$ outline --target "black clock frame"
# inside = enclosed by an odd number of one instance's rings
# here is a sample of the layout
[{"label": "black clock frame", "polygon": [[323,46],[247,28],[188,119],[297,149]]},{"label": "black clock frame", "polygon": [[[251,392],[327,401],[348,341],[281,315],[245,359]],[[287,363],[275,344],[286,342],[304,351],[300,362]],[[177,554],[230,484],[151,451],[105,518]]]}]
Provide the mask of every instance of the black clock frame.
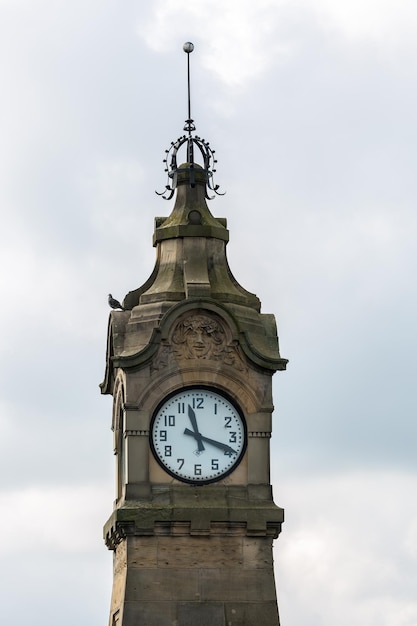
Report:
[{"label": "black clock frame", "polygon": [[[218,482],[222,480],[233,472],[240,464],[243,458],[247,448],[247,423],[243,411],[235,400],[227,393],[213,386],[196,384],[183,387],[179,387],[168,394],[160,401],[153,412],[150,424],[149,437],[150,448],[155,459],[161,468],[169,475],[179,481],[194,486],[200,486]],[[226,399],[234,408],[241,419],[244,432],[244,440],[241,452],[232,467],[219,476],[212,479],[202,480],[194,480],[181,477],[176,474],[166,467],[156,451],[153,442],[153,426],[157,415],[162,406],[171,398],[180,393],[194,390],[199,389],[218,394]]]}]

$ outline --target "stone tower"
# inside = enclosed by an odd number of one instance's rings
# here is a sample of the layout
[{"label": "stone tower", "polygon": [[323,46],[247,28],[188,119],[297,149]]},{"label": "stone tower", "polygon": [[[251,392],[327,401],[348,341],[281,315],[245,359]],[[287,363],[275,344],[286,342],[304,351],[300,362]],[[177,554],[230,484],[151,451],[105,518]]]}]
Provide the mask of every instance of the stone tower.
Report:
[{"label": "stone tower", "polygon": [[[239,285],[231,273],[225,252],[229,236],[225,219],[212,217],[205,200],[211,183],[210,148],[190,133],[177,141],[171,165],[172,192],[176,191],[175,205],[169,217],[155,219],[154,243],[158,259],[149,280],[125,297],[122,310],[110,312],[105,379],[101,385],[102,393],[113,395],[113,418],[114,446],[117,462],[117,495],[113,511],[103,530],[106,544],[114,553],[114,577],[109,626],[132,626],[279,626],[271,544],[281,531],[284,511],[274,504],[271,487],[269,447],[272,425],[272,374],[285,368],[287,361],[280,357],[274,315],[261,314],[259,299]],[[185,142],[189,161],[176,167],[176,150]],[[203,168],[194,163],[193,147],[203,147]]]}]

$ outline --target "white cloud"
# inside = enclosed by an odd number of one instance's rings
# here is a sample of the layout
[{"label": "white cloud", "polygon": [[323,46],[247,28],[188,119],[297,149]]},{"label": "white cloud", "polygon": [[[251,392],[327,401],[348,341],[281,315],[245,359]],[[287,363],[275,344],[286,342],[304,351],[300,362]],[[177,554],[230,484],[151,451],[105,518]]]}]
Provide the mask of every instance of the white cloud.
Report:
[{"label": "white cloud", "polygon": [[281,606],[282,621],[289,626],[310,623],[319,626],[362,624],[369,626],[414,626],[417,619],[417,602],[412,577],[417,565],[417,502],[409,496],[417,490],[417,478],[416,474],[379,472],[369,473],[358,472],[289,480],[281,477],[279,497],[275,500],[286,509],[286,519],[281,536],[276,545],[278,601]]},{"label": "white cloud", "polygon": [[152,50],[172,53],[179,48],[181,32],[185,41],[190,39],[198,46],[202,65],[226,85],[233,88],[247,87],[249,82],[257,78],[271,66],[287,62],[301,44],[300,34],[304,31],[307,16],[324,34],[341,36],[354,45],[358,41],[364,40],[386,48],[390,44],[402,45],[405,31],[412,33],[412,25],[417,18],[417,6],[410,0],[353,0],[349,2],[329,0],[264,0],[254,3],[249,0],[213,0],[209,2],[189,2],[185,0],[156,0],[149,14],[141,17],[137,29],[138,33]]},{"label": "white cloud", "polygon": [[120,248],[131,240],[132,232],[138,228],[139,213],[138,206],[138,200],[140,196],[140,184],[145,182],[145,176],[144,169],[138,160],[120,159],[99,160],[94,163],[95,170],[88,179],[86,178],[82,184],[87,195],[89,207],[89,215],[95,231],[104,237],[110,236],[116,239]]},{"label": "white cloud", "polygon": [[[79,279],[79,266],[75,260],[73,266],[58,253],[46,255],[28,237],[28,233],[23,230],[3,243],[0,253],[0,262],[3,268],[13,268],[13,271],[6,271],[2,273],[0,285],[1,292],[7,295],[7,305],[3,307],[0,313],[1,322],[5,328],[15,320],[17,307],[23,307],[28,314],[21,331],[17,336],[7,334],[2,341],[1,351],[15,349],[21,340],[30,336],[37,337],[43,332],[45,340],[50,342],[55,330],[76,337],[91,338],[97,331],[96,320],[81,318],[83,308],[89,306],[93,276],[90,284]],[[92,268],[87,266],[85,272],[93,275]],[[103,291],[103,311],[105,304],[106,295]]]},{"label": "white cloud", "polygon": [[321,19],[321,24],[327,30],[337,30],[352,40],[366,39],[386,46],[390,43],[400,43],[405,31],[410,30],[410,34],[417,17],[417,7],[413,0],[353,0],[345,1],[323,0],[313,0],[310,5],[307,1],[306,6],[314,6]]},{"label": "white cloud", "polygon": [[[162,0],[155,2],[151,16],[138,26],[138,33],[151,49],[161,52],[174,51],[187,40],[191,40],[198,48],[202,66],[228,86],[241,87],[247,82],[256,78],[278,59],[285,58],[292,46],[285,36],[281,38],[276,36],[281,8],[286,6],[288,0],[260,0],[256,4],[248,0],[217,0],[209,2],[195,2],[191,3],[186,0]],[[179,41],[179,33],[184,33],[183,41]]]},{"label": "white cloud", "polygon": [[411,556],[417,560],[417,517],[410,521],[403,535],[404,548],[409,552]]},{"label": "white cloud", "polygon": [[[3,512],[0,521],[0,531],[7,541],[2,542],[0,549],[0,557],[13,554],[18,560],[24,556],[32,559],[46,551],[60,555],[79,553],[79,554],[94,553],[101,541],[100,530],[110,513],[113,493],[111,484],[80,484],[69,487],[35,487],[15,491],[14,489],[0,494],[0,507]],[[13,470],[9,475],[13,478]]]}]

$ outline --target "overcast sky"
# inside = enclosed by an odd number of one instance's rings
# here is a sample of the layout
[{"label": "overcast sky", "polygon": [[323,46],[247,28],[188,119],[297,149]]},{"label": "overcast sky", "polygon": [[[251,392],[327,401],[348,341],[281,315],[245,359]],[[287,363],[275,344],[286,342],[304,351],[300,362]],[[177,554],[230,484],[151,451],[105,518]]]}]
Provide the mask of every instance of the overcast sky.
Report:
[{"label": "overcast sky", "polygon": [[100,396],[98,385],[104,373],[109,291],[119,299],[147,280],[156,255],[151,243],[154,217],[169,214],[173,206],[154,194],[165,187],[164,151],[180,134],[187,114],[185,41],[192,40],[192,112],[199,134],[209,140],[218,157],[217,182],[227,194],[210,202],[212,214],[229,219],[229,263],[238,282],[261,298],[263,311],[277,316],[282,356],[290,359],[288,370],[274,376],[273,479],[275,502],[286,509],[286,522],[275,549],[277,588],[282,626],[417,626],[417,385],[416,381],[417,155],[417,5],[414,0],[117,0],[0,0],[0,117],[1,305],[0,380],[1,512],[2,622],[15,626],[101,626],[108,621],[113,562],[101,539],[102,527],[112,509],[114,490],[110,397]]}]

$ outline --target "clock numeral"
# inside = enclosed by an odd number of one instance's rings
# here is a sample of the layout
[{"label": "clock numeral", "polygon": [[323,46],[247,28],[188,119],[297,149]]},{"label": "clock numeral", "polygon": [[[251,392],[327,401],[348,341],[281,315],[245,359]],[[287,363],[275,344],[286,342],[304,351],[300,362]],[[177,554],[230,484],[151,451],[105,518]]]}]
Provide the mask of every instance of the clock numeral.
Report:
[{"label": "clock numeral", "polygon": [[175,416],[173,415],[166,416],[165,414],[164,419],[164,425],[172,427],[175,426]]},{"label": "clock numeral", "polygon": [[194,467],[194,475],[200,475],[202,474],[201,465],[202,464],[195,464]]},{"label": "clock numeral", "polygon": [[193,409],[203,409],[204,407],[204,398],[202,397],[196,397],[198,398],[193,398],[192,402],[193,406]]},{"label": "clock numeral", "polygon": [[219,460],[217,459],[212,459],[211,462],[211,469],[214,470],[218,470],[219,468]]},{"label": "clock numeral", "polygon": [[184,459],[182,458],[177,458],[177,463],[179,464],[179,468],[177,469],[182,469],[182,468],[184,464]]},{"label": "clock numeral", "polygon": [[237,440],[236,433],[237,435],[236,431],[232,431],[230,432],[229,443],[235,443]]},{"label": "clock numeral", "polygon": [[214,406],[214,414],[217,415],[217,403],[215,403]]},{"label": "clock numeral", "polygon": [[178,413],[185,413],[185,403],[183,402],[178,402]]},{"label": "clock numeral", "polygon": [[172,447],[170,445],[166,445],[164,455],[167,457],[172,455]]},{"label": "clock numeral", "polygon": [[226,417],[224,417],[225,423],[225,428],[231,428],[231,423],[232,417],[228,416]]},{"label": "clock numeral", "polygon": [[236,453],[232,450],[225,450],[224,453],[225,456],[229,456],[230,457],[234,455]]},{"label": "clock numeral", "polygon": [[159,433],[160,441],[167,441],[167,431],[165,430],[160,430]]}]

